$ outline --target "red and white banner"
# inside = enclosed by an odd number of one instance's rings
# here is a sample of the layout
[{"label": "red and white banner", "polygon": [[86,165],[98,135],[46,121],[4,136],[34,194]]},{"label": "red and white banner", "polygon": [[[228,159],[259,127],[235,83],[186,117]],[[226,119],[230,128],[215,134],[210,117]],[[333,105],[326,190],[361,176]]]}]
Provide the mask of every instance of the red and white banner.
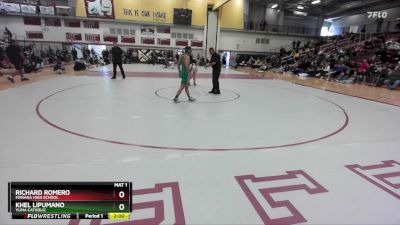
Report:
[{"label": "red and white banner", "polygon": [[165,45],[169,46],[170,44],[170,39],[166,38],[159,38],[158,40],[158,44],[161,45]]},{"label": "red and white banner", "polygon": [[118,42],[118,36],[116,35],[105,35],[103,36],[104,42],[110,42],[115,43],[113,42]]},{"label": "red and white banner", "polygon": [[100,42],[100,34],[85,34],[85,40],[89,42],[96,43]]},{"label": "red and white banner", "polygon": [[142,25],[141,28],[141,34],[144,35],[148,35],[153,36],[155,34],[155,30],[154,26]]},{"label": "red and white banner", "polygon": [[176,46],[188,46],[188,40],[176,40]]},{"label": "red and white banner", "polygon": [[82,35],[79,33],[66,33],[66,39],[69,41],[81,41],[82,39]]},{"label": "red and white banner", "polygon": [[131,43],[131,44],[135,43],[135,37],[133,36],[121,36],[121,42],[124,43]]},{"label": "red and white banner", "polygon": [[43,39],[44,37],[42,32],[40,31],[26,31],[26,35],[28,39]]},{"label": "red and white banner", "polygon": [[191,42],[191,46],[194,47],[203,47],[203,41],[196,40],[192,40]]},{"label": "red and white banner", "polygon": [[155,43],[155,42],[154,38],[150,37],[142,37],[142,44],[150,44],[154,45]]}]

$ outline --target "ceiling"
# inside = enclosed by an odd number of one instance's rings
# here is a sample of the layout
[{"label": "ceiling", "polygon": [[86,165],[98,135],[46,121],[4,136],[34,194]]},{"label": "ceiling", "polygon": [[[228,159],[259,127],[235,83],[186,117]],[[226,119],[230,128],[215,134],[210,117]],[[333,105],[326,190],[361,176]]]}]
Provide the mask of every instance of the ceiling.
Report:
[{"label": "ceiling", "polygon": [[[265,7],[270,7],[274,4],[279,4],[282,9],[289,11],[300,11],[305,12],[309,15],[314,16],[322,16],[325,18],[339,17],[349,15],[364,13],[368,11],[377,10],[381,10],[396,7],[400,7],[400,0],[319,0],[322,1],[318,4],[311,5],[312,0],[249,0],[251,4],[261,4]],[[299,9],[297,8],[299,5],[304,7],[304,9]]]}]

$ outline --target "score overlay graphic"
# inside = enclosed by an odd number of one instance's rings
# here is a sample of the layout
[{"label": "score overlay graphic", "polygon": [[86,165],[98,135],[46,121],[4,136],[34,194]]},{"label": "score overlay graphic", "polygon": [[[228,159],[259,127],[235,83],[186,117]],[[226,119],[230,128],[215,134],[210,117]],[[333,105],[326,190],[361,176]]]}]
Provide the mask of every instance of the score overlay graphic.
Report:
[{"label": "score overlay graphic", "polygon": [[13,219],[129,219],[129,215],[132,211],[132,183],[128,182],[10,182],[8,185],[8,210],[11,214]]},{"label": "score overlay graphic", "polygon": [[90,221],[87,220],[71,219],[68,225],[101,225],[105,224],[120,225],[135,225],[142,224],[140,225],[149,224],[169,224],[184,225],[186,224],[180,189],[178,182],[168,182],[166,183],[157,183],[152,187],[140,189],[134,189],[132,193],[134,201],[132,207],[134,216],[127,221],[119,222],[114,222],[108,223],[110,221],[94,219]]}]

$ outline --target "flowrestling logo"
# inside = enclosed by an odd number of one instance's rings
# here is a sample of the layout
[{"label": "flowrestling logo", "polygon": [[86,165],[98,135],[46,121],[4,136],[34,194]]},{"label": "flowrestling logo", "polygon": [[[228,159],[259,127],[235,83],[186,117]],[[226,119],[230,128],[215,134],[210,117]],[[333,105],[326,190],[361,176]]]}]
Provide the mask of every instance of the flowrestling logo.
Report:
[{"label": "flowrestling logo", "polygon": [[368,18],[372,18],[372,19],[376,18],[383,19],[387,18],[388,14],[386,11],[369,11],[368,13],[367,11],[368,17]]}]

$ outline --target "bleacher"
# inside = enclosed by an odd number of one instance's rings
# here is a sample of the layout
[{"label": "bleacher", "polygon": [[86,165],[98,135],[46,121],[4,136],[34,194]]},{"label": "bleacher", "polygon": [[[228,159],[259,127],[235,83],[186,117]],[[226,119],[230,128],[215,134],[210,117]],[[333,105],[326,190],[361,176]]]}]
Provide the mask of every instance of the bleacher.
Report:
[{"label": "bleacher", "polygon": [[[387,73],[383,76],[380,72],[384,65],[380,60],[381,53],[377,52],[382,46],[386,46],[383,51],[385,52],[385,66],[393,70],[400,59],[397,52],[400,48],[400,43],[396,41],[400,40],[400,32],[395,33],[379,34],[356,34],[344,36],[339,36],[332,38],[321,38],[320,45],[314,45],[309,48],[308,51],[304,51],[304,47],[302,45],[299,50],[299,57],[295,60],[291,49],[287,50],[289,46],[283,46],[280,50],[284,52],[279,59],[279,66],[271,69],[276,72],[283,72],[288,71],[301,77],[313,77],[315,76],[327,79],[327,80],[340,82],[347,79],[345,83],[363,83],[369,85],[376,86],[383,85],[383,81],[387,79]],[[302,69],[302,65],[308,68],[314,67],[313,71],[322,71],[320,58],[322,56],[329,56],[333,57],[334,61],[330,63],[330,58],[323,59],[324,64],[329,64],[334,67],[322,74],[318,72],[310,74]],[[352,69],[355,73],[352,75],[341,74],[336,71],[336,66],[344,62],[353,63],[356,67]],[[370,69],[365,72],[359,72],[358,66],[362,64],[366,58],[371,65]],[[259,73],[259,67],[254,70]],[[265,72],[261,74],[265,77]]]}]

